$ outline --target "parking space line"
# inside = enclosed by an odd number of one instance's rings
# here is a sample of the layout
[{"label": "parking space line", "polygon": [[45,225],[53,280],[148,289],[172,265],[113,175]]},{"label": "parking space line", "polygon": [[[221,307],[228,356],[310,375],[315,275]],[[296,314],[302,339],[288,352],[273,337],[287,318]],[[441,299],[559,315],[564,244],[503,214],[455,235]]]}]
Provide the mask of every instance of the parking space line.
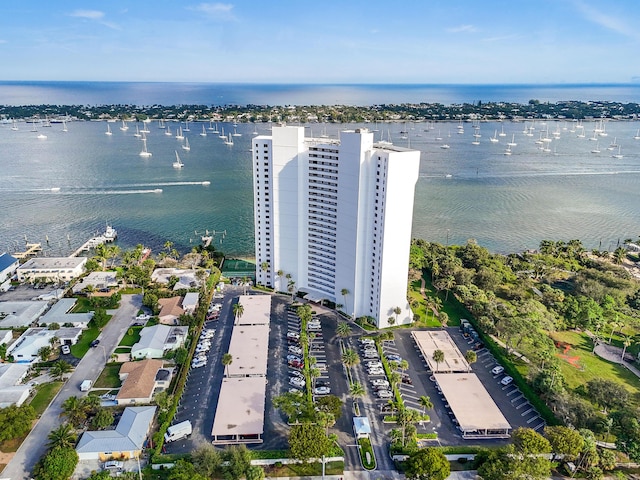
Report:
[{"label": "parking space line", "polygon": [[522,407],[529,404],[528,400],[527,402],[525,402],[517,406],[516,409],[518,410]]},{"label": "parking space line", "polygon": [[519,396],[512,399],[511,398],[511,402],[512,404],[521,399],[525,397],[523,396],[525,395],[521,394]]},{"label": "parking space line", "polygon": [[543,422],[538,425],[537,426],[532,429],[537,431],[545,426],[546,426],[546,422],[543,421]]},{"label": "parking space line", "polygon": [[507,393],[506,396],[510,396],[515,393],[519,393],[519,390],[516,388],[514,388],[511,392]]},{"label": "parking space line", "polygon": [[529,424],[538,419],[541,418],[539,415],[537,415],[528,420],[527,421],[526,423]]},{"label": "parking space line", "polygon": [[533,411],[535,410],[533,408],[529,408],[529,409],[522,413],[521,414],[522,418],[523,417],[527,415]]}]

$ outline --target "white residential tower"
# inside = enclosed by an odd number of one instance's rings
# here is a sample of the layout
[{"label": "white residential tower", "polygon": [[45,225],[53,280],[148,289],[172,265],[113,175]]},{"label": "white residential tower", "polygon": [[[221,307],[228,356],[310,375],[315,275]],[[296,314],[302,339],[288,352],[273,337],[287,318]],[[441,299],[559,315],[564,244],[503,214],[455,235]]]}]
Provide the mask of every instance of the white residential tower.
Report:
[{"label": "white residential tower", "polygon": [[[389,325],[389,318],[397,324],[410,322],[412,315],[406,297],[414,195],[419,169],[420,151],[392,146],[388,143],[374,144],[374,134],[365,129],[342,131],[339,140],[304,138],[304,127],[273,127],[271,136],[255,136],[252,144],[257,282],[281,291],[305,291],[308,299],[326,299],[342,305],[341,310],[356,317],[365,316],[374,317],[381,328]],[[393,313],[399,306],[401,314]]]}]

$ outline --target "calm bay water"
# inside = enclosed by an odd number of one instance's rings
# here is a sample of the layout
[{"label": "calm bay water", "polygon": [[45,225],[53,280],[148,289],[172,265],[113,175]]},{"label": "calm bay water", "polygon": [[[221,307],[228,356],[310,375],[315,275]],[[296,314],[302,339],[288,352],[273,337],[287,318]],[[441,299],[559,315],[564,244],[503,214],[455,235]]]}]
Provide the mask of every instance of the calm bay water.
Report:
[{"label": "calm bay water", "polygon": [[[239,125],[234,147],[225,146],[215,133],[201,138],[202,124],[192,125],[188,136],[192,151],[182,151],[179,140],[165,135],[155,122],[149,124],[148,145],[152,158],[140,158],[141,141],[133,136],[135,125],[124,133],[116,122],[110,124],[113,136],[105,136],[106,122],[72,122],[64,133],[60,124],[39,130],[49,138],[40,141],[24,122],[13,132],[9,125],[0,125],[0,198],[4,214],[0,229],[0,250],[12,252],[21,249],[26,241],[43,243],[49,255],[67,254],[109,222],[119,231],[119,245],[126,249],[140,242],[158,251],[168,239],[184,252],[197,242],[205,229],[227,232],[215,235],[215,245],[230,254],[253,255],[253,217],[251,168],[249,150],[254,125]],[[470,237],[494,251],[508,252],[537,247],[541,239],[581,239],[588,248],[615,248],[619,239],[640,235],[640,140],[634,140],[640,122],[608,122],[605,136],[589,142],[595,124],[584,122],[585,138],[578,138],[573,123],[554,122],[530,124],[489,122],[480,124],[480,145],[473,145],[472,124],[465,124],[464,134],[457,134],[456,124],[370,124],[366,127],[378,130],[376,137],[392,138],[395,145],[413,147],[423,151],[414,212],[414,236],[437,242],[463,243]],[[73,84],[1,84],[0,103],[92,103],[132,103],[130,84],[110,84],[93,92]],[[239,98],[218,103],[297,103],[278,100],[308,93],[307,103],[361,103],[322,99],[331,88],[342,91],[342,87],[283,88],[254,86],[256,99],[240,88],[227,87]],[[188,96],[190,85],[171,88],[165,84],[154,84],[157,91],[139,88],[139,104],[216,103],[204,97],[216,89],[209,85]],[[557,99],[596,99],[583,96],[593,88],[530,87],[517,94],[508,88],[489,100],[527,101],[516,96],[544,99],[541,93],[554,91]],[[348,87],[364,103],[384,103],[404,89],[403,87]],[[430,94],[441,97],[423,100],[450,103],[452,97],[475,96],[456,101],[478,100],[486,87],[467,87],[439,92],[434,86]],[[600,87],[600,100],[638,101],[639,87]],[[542,152],[535,142],[545,129],[560,132],[560,138],[549,143],[550,152]],[[172,169],[176,149],[186,166],[181,170]],[[328,135],[335,136],[345,125],[326,125]],[[517,144],[509,157],[502,154],[512,137]],[[488,138],[504,129],[506,136],[491,144]],[[321,134],[322,125],[308,125],[308,134]],[[619,149],[606,149],[615,140],[624,158],[613,158]],[[524,136],[524,126],[534,126],[534,137]],[[259,133],[267,134],[270,124],[258,125]],[[409,139],[401,139],[400,130],[407,127]],[[402,95],[416,95],[415,89],[407,88]],[[221,124],[227,132],[234,130],[230,124]],[[15,88],[25,100],[16,100]],[[175,132],[177,122],[167,125]],[[597,146],[601,153],[591,153]]]}]

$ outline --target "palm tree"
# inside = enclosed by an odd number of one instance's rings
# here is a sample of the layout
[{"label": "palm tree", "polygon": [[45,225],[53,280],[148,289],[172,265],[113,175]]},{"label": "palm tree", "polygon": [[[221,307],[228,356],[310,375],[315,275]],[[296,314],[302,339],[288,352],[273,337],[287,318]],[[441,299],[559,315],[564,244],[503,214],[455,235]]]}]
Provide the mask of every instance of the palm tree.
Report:
[{"label": "palm tree", "polygon": [[360,358],[356,351],[352,349],[347,349],[342,355],[342,363],[349,368],[356,365],[360,362]]},{"label": "palm tree", "polygon": [[309,376],[311,381],[312,387],[312,389],[315,388],[315,383],[317,379],[321,376],[321,372],[319,368],[310,368],[309,371]]},{"label": "palm tree", "polygon": [[625,258],[627,253],[625,248],[623,247],[617,247],[613,253],[614,264],[615,263],[619,265],[622,264]]},{"label": "palm tree", "polygon": [[57,360],[51,367],[49,372],[52,377],[58,381],[61,381],[66,374],[72,371],[72,366],[67,362],[63,360]]},{"label": "palm tree", "polygon": [[449,320],[449,317],[447,313],[443,311],[440,311],[438,317],[443,328],[446,328],[447,325]]},{"label": "palm tree", "polygon": [[234,304],[233,307],[233,314],[237,324],[239,320],[242,316],[244,312],[244,308],[242,304],[238,302],[239,303]]},{"label": "palm tree", "polygon": [[52,353],[52,348],[48,345],[41,347],[38,351],[38,355],[41,359],[43,361],[47,361],[49,357],[50,357]]},{"label": "palm tree", "polygon": [[436,374],[439,370],[439,363],[443,361],[444,361],[445,357],[444,352],[438,349],[433,352],[432,358],[435,361],[437,366],[436,369]]},{"label": "palm tree", "polygon": [[339,322],[336,329],[336,332],[339,337],[344,338],[348,337],[351,333],[351,328],[349,324],[345,322]]},{"label": "palm tree", "polygon": [[51,431],[48,436],[49,441],[47,445],[51,450],[58,447],[65,448],[72,448],[75,446],[76,438],[77,438],[73,428],[71,424],[67,423],[63,423],[57,428]]},{"label": "palm tree", "polygon": [[81,399],[75,396],[71,396],[64,401],[62,405],[62,414],[67,417],[67,418],[72,425],[76,426],[82,423],[86,418],[86,412],[85,407]]},{"label": "palm tree", "polygon": [[293,302],[295,295],[295,283],[297,283],[293,280],[290,280],[288,281],[287,290],[290,294],[291,292],[291,298],[292,302]]},{"label": "palm tree", "polygon": [[112,245],[108,247],[107,248],[107,257],[112,260],[111,261],[111,267],[109,268],[113,268],[115,263],[115,259],[120,255],[121,251],[120,247],[116,245]]},{"label": "palm tree", "polygon": [[104,244],[100,244],[95,247],[94,252],[94,258],[100,262],[103,272],[106,268],[106,262],[108,257],[108,253],[107,246]]},{"label": "palm tree", "polygon": [[318,425],[325,428],[325,434],[328,438],[329,435],[328,432],[329,428],[333,426],[336,422],[335,415],[329,412],[320,411],[316,413],[316,421]]},{"label": "palm tree", "polygon": [[407,360],[403,359],[399,364],[399,368],[402,370],[403,374],[409,368],[409,364]]},{"label": "palm tree", "polygon": [[431,409],[435,407],[434,406],[429,396],[422,396],[418,399],[420,404],[423,408],[423,415],[425,415],[427,409]]},{"label": "palm tree", "polygon": [[398,317],[402,312],[402,309],[398,306],[397,306],[393,309],[393,313],[394,313],[396,317],[396,322],[394,323],[397,323]]},{"label": "palm tree", "polygon": [[402,378],[402,377],[399,373],[394,371],[390,374],[389,379],[390,383],[396,388],[397,388],[397,385],[401,382]]},{"label": "palm tree", "polygon": [[627,347],[628,347],[632,344],[632,340],[630,336],[625,335],[623,342],[624,347],[622,353],[621,357],[621,361],[624,361],[624,357],[626,352]]},{"label": "palm tree", "polygon": [[341,290],[341,294],[343,297],[344,303],[346,306],[346,296],[349,295],[350,292],[349,291],[347,288],[342,288]]},{"label": "palm tree", "polygon": [[475,351],[471,350],[467,350],[465,353],[465,359],[469,365],[469,366],[477,361],[477,355]]},{"label": "palm tree", "polygon": [[389,316],[387,320],[389,325],[393,326],[395,324],[396,320],[393,316]]},{"label": "palm tree", "polygon": [[356,383],[351,383],[349,387],[349,391],[350,395],[354,398],[359,398],[364,396],[365,394],[365,390],[362,384],[355,382]]},{"label": "palm tree", "polygon": [[233,360],[232,354],[226,353],[222,356],[221,364],[225,367],[225,375],[228,376],[228,366],[232,364]]}]

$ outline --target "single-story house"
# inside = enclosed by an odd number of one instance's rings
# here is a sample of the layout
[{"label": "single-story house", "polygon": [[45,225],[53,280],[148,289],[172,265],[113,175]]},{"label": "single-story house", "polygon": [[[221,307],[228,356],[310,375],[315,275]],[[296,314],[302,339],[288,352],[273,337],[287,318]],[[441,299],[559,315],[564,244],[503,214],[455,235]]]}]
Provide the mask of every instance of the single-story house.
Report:
[{"label": "single-story house", "polygon": [[22,385],[22,382],[26,375],[30,365],[22,364],[2,363],[0,366],[0,408],[5,408],[14,404],[20,406],[29,398],[31,387],[27,385]]},{"label": "single-story house", "polygon": [[184,297],[181,304],[184,312],[188,314],[193,315],[197,307],[199,299],[199,292],[187,292]]},{"label": "single-story house", "polygon": [[9,301],[5,302],[0,302],[0,328],[13,328],[26,327],[32,324],[45,312],[48,307],[48,303],[41,301]]},{"label": "single-story house", "polygon": [[62,298],[51,307],[51,309],[37,322],[41,325],[49,325],[53,323],[56,323],[60,325],[68,324],[72,324],[76,327],[87,328],[87,325],[93,316],[94,312],[78,313],[69,313],[75,306],[77,299],[73,298]]},{"label": "single-story house", "polygon": [[52,337],[56,337],[63,344],[71,345],[76,344],[82,333],[82,329],[75,327],[65,327],[55,330],[50,330],[42,327],[28,328],[7,350],[7,354],[13,356],[16,363],[29,363],[38,360],[38,351],[44,346],[50,346]]},{"label": "single-story house", "polygon": [[179,279],[173,288],[174,291],[184,289],[198,288],[201,282],[197,279],[196,270],[190,269],[166,268],[157,268],[152,272],[151,280],[160,284],[168,284],[173,276]]},{"label": "single-story house", "polygon": [[82,278],[73,286],[72,290],[75,295],[83,291],[86,287],[91,286],[96,291],[107,288],[114,288],[118,286],[118,281],[116,276],[116,272],[110,271],[105,272],[91,272]]},{"label": "single-story house", "polygon": [[88,257],[39,257],[37,258],[32,258],[17,268],[16,273],[20,282],[31,281],[69,281],[80,276],[84,273],[84,268]]},{"label": "single-story house", "polygon": [[105,461],[111,459],[123,459],[136,458],[140,456],[151,427],[156,410],[156,406],[142,406],[138,407],[126,407],[115,430],[93,431],[86,431],[80,439],[76,448],[80,460],[96,460]]},{"label": "single-story house", "polygon": [[158,300],[158,304],[160,305],[160,311],[158,315],[160,323],[167,325],[177,325],[177,319],[185,312],[180,305],[182,298],[178,296],[179,297],[163,298]]},{"label": "single-story house", "polygon": [[0,254],[0,284],[1,284],[10,279],[14,274],[19,265],[19,260],[9,254],[5,252],[5,253]]},{"label": "single-story house", "polygon": [[131,356],[134,359],[151,358],[162,358],[167,351],[176,349],[183,345],[188,335],[188,326],[170,326],[159,324],[149,327],[145,327],[140,330],[140,341],[132,346],[131,351]]},{"label": "single-story house", "polygon": [[117,405],[134,404],[139,403],[146,404],[150,403],[155,392],[163,390],[169,386],[171,375],[171,370],[163,368],[163,363],[161,360],[149,359],[135,362],[127,362],[122,365],[119,372],[120,379],[123,383],[116,397]]},{"label": "single-story house", "polygon": [[13,337],[13,331],[11,330],[0,330],[0,345],[4,344],[8,345],[12,341]]}]

